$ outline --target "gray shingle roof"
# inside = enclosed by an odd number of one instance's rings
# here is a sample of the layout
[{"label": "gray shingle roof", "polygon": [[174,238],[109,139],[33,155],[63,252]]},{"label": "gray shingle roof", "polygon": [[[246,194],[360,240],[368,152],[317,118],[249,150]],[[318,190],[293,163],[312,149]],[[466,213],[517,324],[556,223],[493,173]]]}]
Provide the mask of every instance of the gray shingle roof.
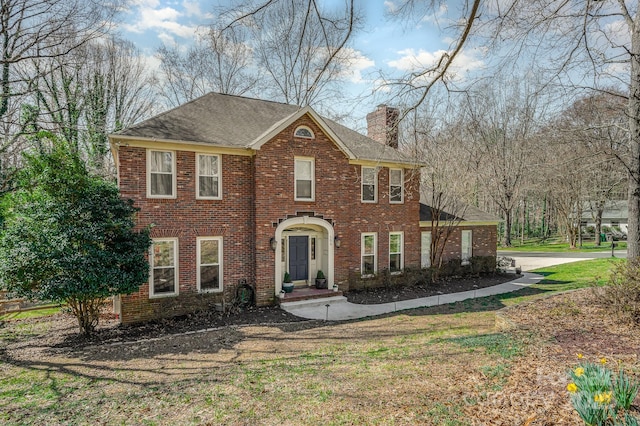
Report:
[{"label": "gray shingle roof", "polygon": [[[275,102],[217,93],[210,93],[201,97],[125,129],[111,136],[115,138],[122,136],[138,138],[201,143],[233,148],[251,148],[253,143],[268,131],[290,120],[301,108],[297,106]],[[415,161],[397,150],[379,143],[334,121],[321,117],[323,121],[357,159],[417,164]]]},{"label": "gray shingle roof", "polygon": [[[461,210],[455,214],[450,213],[443,210],[440,213],[440,220],[444,221],[453,220],[459,220],[463,222],[498,222],[502,220],[495,215],[485,212],[474,206],[458,202],[459,206],[457,210]],[[432,217],[432,212],[430,207],[426,201],[428,197],[423,196],[422,194],[420,202],[420,222],[430,222]]]}]

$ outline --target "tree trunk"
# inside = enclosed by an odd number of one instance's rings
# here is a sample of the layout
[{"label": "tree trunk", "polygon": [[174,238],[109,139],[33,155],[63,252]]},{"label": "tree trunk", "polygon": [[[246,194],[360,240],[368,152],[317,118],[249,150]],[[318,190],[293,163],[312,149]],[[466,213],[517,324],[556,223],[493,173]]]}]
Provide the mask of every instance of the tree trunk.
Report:
[{"label": "tree trunk", "polygon": [[602,232],[602,218],[604,207],[604,203],[598,202],[596,209],[595,226],[595,245],[599,247],[601,244],[600,236]]},{"label": "tree trunk", "polygon": [[510,247],[512,246],[511,239],[511,229],[512,225],[511,220],[511,211],[505,211],[507,210],[504,211],[505,215],[505,225],[503,239],[503,246],[506,247]]},{"label": "tree trunk", "polygon": [[629,110],[630,148],[631,154],[629,172],[628,205],[628,237],[627,242],[628,258],[636,258],[640,256],[640,222],[639,218],[640,212],[640,3],[635,15],[635,21],[631,31],[631,53],[630,57],[631,63],[630,89],[629,100]]}]

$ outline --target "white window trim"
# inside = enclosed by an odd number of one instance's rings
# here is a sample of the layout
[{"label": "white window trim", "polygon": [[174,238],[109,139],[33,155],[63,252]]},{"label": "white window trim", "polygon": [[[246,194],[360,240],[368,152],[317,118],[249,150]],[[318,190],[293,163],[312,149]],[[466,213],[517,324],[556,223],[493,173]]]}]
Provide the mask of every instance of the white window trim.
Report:
[{"label": "white window trim", "polygon": [[[377,273],[378,261],[377,257],[378,257],[377,233],[362,233],[361,236],[361,275],[363,278],[372,277]],[[374,254],[373,252],[374,260],[374,274],[364,274],[364,255],[370,255],[365,253],[365,237],[372,236],[374,237]]]},{"label": "white window trim", "polygon": [[[294,201],[312,202],[315,201],[315,158],[311,157],[294,157]],[[307,161],[311,162],[311,198],[298,198],[297,193],[297,167],[298,161]]]},{"label": "white window trim", "polygon": [[[198,292],[203,293],[218,293],[223,292],[224,287],[223,286],[223,237],[199,237],[195,240],[197,241],[196,247],[197,253],[197,288]],[[218,240],[218,264],[219,284],[219,289],[208,289],[202,290],[201,287],[201,249],[200,251],[202,241],[208,241],[211,240]]]},{"label": "white window trim", "polygon": [[[378,199],[377,194],[378,196],[378,167],[373,167],[361,166],[361,203],[377,203]],[[365,169],[373,169],[375,174],[374,181],[374,200],[364,200],[364,192],[363,188],[365,183],[364,182],[364,173]]]},{"label": "white window trim", "polygon": [[[301,125],[296,128],[294,132],[294,137],[306,139],[315,139],[315,134],[312,129],[307,126],[303,125]],[[305,129],[309,131],[311,135],[310,137],[308,136],[297,135],[299,129]]]},{"label": "white window trim", "polygon": [[175,291],[171,293],[167,293],[155,294],[154,289],[154,278],[153,274],[154,270],[153,248],[153,244],[151,246],[149,257],[150,258],[149,289],[149,298],[157,298],[178,296],[179,292],[179,249],[178,238],[153,238],[153,243],[166,241],[170,241],[173,242],[174,248],[174,279]]},{"label": "white window trim", "polygon": [[[196,199],[209,200],[222,200],[222,155],[217,154],[196,153]],[[218,193],[219,195],[215,197],[211,196],[200,196],[200,190],[199,186],[200,180],[199,160],[200,156],[212,156],[217,157],[218,173],[217,175],[218,179]]]},{"label": "white window trim", "polygon": [[[421,231],[421,268],[427,268],[431,266],[431,237],[432,239],[431,231]],[[428,235],[428,244],[424,244],[427,237]]]},{"label": "white window trim", "polygon": [[[146,173],[147,198],[164,199],[173,199],[177,198],[177,181],[176,152],[172,150],[152,149],[147,149],[146,154],[147,158],[146,165]],[[151,195],[151,152],[168,152],[172,153],[172,195]]]},{"label": "white window trim", "polygon": [[[461,247],[461,264],[464,265],[468,265],[470,264],[470,260],[473,255],[473,234],[471,230],[462,230],[461,233],[461,239],[460,243]],[[463,242],[465,233],[469,235],[469,257],[465,259],[465,254],[466,254],[463,250]]]},{"label": "white window trim", "polygon": [[[389,200],[390,204],[403,204],[404,202],[404,169],[398,168],[390,168],[389,171]],[[399,170],[401,175],[401,180],[400,187],[401,191],[400,193],[401,197],[400,201],[392,201],[391,198],[391,171],[393,170]]]},{"label": "white window trim", "polygon": [[[401,274],[404,269],[404,232],[389,232],[389,260],[388,264],[390,273],[393,275],[397,275]],[[400,235],[400,253],[391,253],[391,235]],[[391,254],[400,254],[400,271],[391,271]]]}]

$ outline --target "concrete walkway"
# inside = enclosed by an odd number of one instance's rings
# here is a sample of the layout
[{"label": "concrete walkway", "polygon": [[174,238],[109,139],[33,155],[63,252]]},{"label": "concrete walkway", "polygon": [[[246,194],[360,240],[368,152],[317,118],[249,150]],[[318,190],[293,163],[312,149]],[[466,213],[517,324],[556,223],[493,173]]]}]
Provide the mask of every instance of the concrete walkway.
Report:
[{"label": "concrete walkway", "polygon": [[513,292],[538,282],[542,279],[540,275],[524,272],[522,277],[513,281],[485,288],[463,292],[447,294],[381,304],[370,305],[356,304],[348,302],[346,297],[340,296],[306,301],[288,302],[281,303],[281,308],[288,312],[300,317],[310,319],[335,321],[356,319],[380,315],[410,309],[448,304],[465,300]]}]

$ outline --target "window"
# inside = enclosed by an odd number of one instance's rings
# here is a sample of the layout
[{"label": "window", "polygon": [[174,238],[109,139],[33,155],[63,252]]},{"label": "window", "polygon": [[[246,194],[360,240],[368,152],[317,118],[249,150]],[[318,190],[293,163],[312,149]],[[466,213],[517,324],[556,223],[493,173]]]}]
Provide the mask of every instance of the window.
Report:
[{"label": "window", "polygon": [[461,259],[463,265],[468,265],[472,256],[472,230],[462,230],[461,247]]},{"label": "window", "polygon": [[389,169],[389,197],[390,203],[403,203],[403,169]]},{"label": "window", "polygon": [[302,201],[314,201],[314,159],[295,158],[295,200]]},{"label": "window", "polygon": [[362,238],[361,255],[362,260],[361,271],[363,277],[370,276],[374,275],[377,271],[376,252],[377,252],[376,235],[375,233],[369,233],[365,234],[362,234]]},{"label": "window", "polygon": [[157,296],[174,295],[178,293],[177,276],[177,239],[158,239],[153,241],[150,258],[151,269],[150,286],[150,297]]},{"label": "window", "polygon": [[221,199],[220,182],[220,156],[216,155],[197,154],[197,188],[196,190],[197,198],[204,199]]},{"label": "window", "polygon": [[401,232],[389,233],[389,269],[391,273],[400,273],[403,268],[403,233]]},{"label": "window", "polygon": [[361,178],[362,182],[362,202],[376,202],[377,198],[377,192],[376,188],[377,184],[377,173],[376,168],[372,167],[362,167],[362,174]]},{"label": "window", "polygon": [[297,137],[308,139],[313,139],[314,135],[312,130],[306,126],[300,126],[295,130],[294,135]]},{"label": "window", "polygon": [[427,268],[431,266],[431,231],[423,231],[421,234],[421,268]]},{"label": "window", "polygon": [[149,197],[164,198],[174,198],[175,194],[174,190],[175,184],[175,153],[171,151],[159,151],[149,150],[147,154],[148,160],[147,168],[149,172],[147,184]]},{"label": "window", "polygon": [[197,270],[198,290],[201,292],[219,292],[223,290],[222,283],[222,237],[204,237],[197,239],[197,252],[198,272]]}]

